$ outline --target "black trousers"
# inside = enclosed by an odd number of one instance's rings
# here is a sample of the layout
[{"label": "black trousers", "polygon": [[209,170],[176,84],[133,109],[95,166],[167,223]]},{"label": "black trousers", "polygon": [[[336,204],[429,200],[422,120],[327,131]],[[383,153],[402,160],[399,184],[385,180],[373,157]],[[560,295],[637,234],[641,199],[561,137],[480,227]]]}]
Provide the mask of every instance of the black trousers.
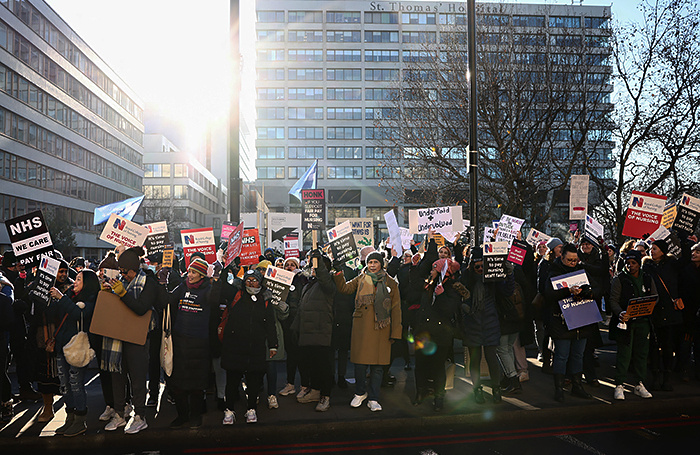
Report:
[{"label": "black trousers", "polygon": [[322,396],[330,396],[333,379],[334,370],[333,365],[333,349],[329,346],[302,346],[300,349],[300,361],[304,369],[308,371],[310,380],[309,385],[312,389],[316,389],[320,390]]},{"label": "black trousers", "polygon": [[226,370],[226,406],[229,410],[233,410],[235,402],[239,400],[239,385],[244,376],[246,381],[247,409],[257,409],[257,400],[263,388],[263,378],[266,371],[250,371]]}]

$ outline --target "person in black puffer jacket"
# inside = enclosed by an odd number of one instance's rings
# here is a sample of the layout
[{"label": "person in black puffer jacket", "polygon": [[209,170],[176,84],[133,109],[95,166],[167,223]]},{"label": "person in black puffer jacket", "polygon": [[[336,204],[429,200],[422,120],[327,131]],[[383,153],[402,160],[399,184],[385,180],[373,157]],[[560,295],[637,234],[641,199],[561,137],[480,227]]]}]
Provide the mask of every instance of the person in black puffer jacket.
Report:
[{"label": "person in black puffer jacket", "polygon": [[696,379],[700,379],[700,318],[697,313],[700,312],[700,242],[692,246],[691,251],[690,263],[685,266],[682,272],[681,279],[681,295],[685,304],[684,317],[686,332],[688,334],[687,351],[685,358],[685,362],[682,366],[684,373],[689,375],[691,366],[690,348],[692,347],[695,367],[694,375]]},{"label": "person in black puffer jacket", "polygon": [[[299,353],[298,340],[291,329],[291,325],[296,316],[302,290],[308,281],[308,277],[301,271],[299,259],[295,257],[285,258],[284,267],[285,270],[295,273],[287,298],[287,303],[289,306],[289,314],[287,318],[281,322],[283,331],[284,343],[284,348],[286,352],[286,363],[287,383],[283,389],[278,393],[283,396],[287,396],[296,393],[295,382],[295,378],[299,363]],[[309,385],[309,380],[308,375],[303,370],[299,370],[302,385]]]}]

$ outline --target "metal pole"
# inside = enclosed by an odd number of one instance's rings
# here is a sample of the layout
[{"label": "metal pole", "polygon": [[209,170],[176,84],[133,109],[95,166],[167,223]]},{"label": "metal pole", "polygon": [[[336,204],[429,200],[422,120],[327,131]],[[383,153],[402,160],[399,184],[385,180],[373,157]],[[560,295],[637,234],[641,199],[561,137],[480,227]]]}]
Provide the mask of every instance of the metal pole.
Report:
[{"label": "metal pole", "polygon": [[479,235],[478,200],[478,185],[477,178],[478,166],[477,121],[477,76],[476,53],[476,21],[475,0],[468,0],[467,6],[468,22],[468,63],[470,79],[470,100],[469,104],[470,110],[469,151],[470,199],[470,220],[474,235],[475,245],[479,245],[478,241]]},{"label": "metal pole", "polygon": [[241,185],[239,156],[240,112],[239,96],[240,92],[240,54],[239,32],[240,15],[239,0],[230,0],[230,40],[231,74],[233,83],[231,87],[229,114],[228,147],[229,167],[229,220],[235,224],[239,224],[240,216]]}]

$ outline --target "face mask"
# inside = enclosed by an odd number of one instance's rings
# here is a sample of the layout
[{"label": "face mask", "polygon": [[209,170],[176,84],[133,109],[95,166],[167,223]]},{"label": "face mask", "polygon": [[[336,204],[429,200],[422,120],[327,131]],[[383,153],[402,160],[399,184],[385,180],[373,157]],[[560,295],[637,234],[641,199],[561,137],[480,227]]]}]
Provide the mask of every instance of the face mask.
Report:
[{"label": "face mask", "polygon": [[254,295],[258,294],[262,288],[260,287],[257,288],[246,286],[246,290],[249,294]]},{"label": "face mask", "polygon": [[148,265],[148,269],[152,271],[155,275],[156,271],[156,266],[152,265]]}]

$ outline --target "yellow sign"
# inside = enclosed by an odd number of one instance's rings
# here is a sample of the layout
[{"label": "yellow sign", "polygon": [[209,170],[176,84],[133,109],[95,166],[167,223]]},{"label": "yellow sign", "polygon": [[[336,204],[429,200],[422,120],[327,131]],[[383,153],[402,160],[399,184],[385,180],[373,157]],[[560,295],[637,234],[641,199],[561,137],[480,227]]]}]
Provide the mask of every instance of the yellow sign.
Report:
[{"label": "yellow sign", "polygon": [[664,208],[664,211],[662,217],[661,224],[668,229],[671,229],[675,220],[677,212],[677,208],[676,204],[670,204]]},{"label": "yellow sign", "polygon": [[163,254],[162,265],[164,267],[172,268],[173,264],[174,256],[174,250],[172,247],[168,247],[163,250]]}]

